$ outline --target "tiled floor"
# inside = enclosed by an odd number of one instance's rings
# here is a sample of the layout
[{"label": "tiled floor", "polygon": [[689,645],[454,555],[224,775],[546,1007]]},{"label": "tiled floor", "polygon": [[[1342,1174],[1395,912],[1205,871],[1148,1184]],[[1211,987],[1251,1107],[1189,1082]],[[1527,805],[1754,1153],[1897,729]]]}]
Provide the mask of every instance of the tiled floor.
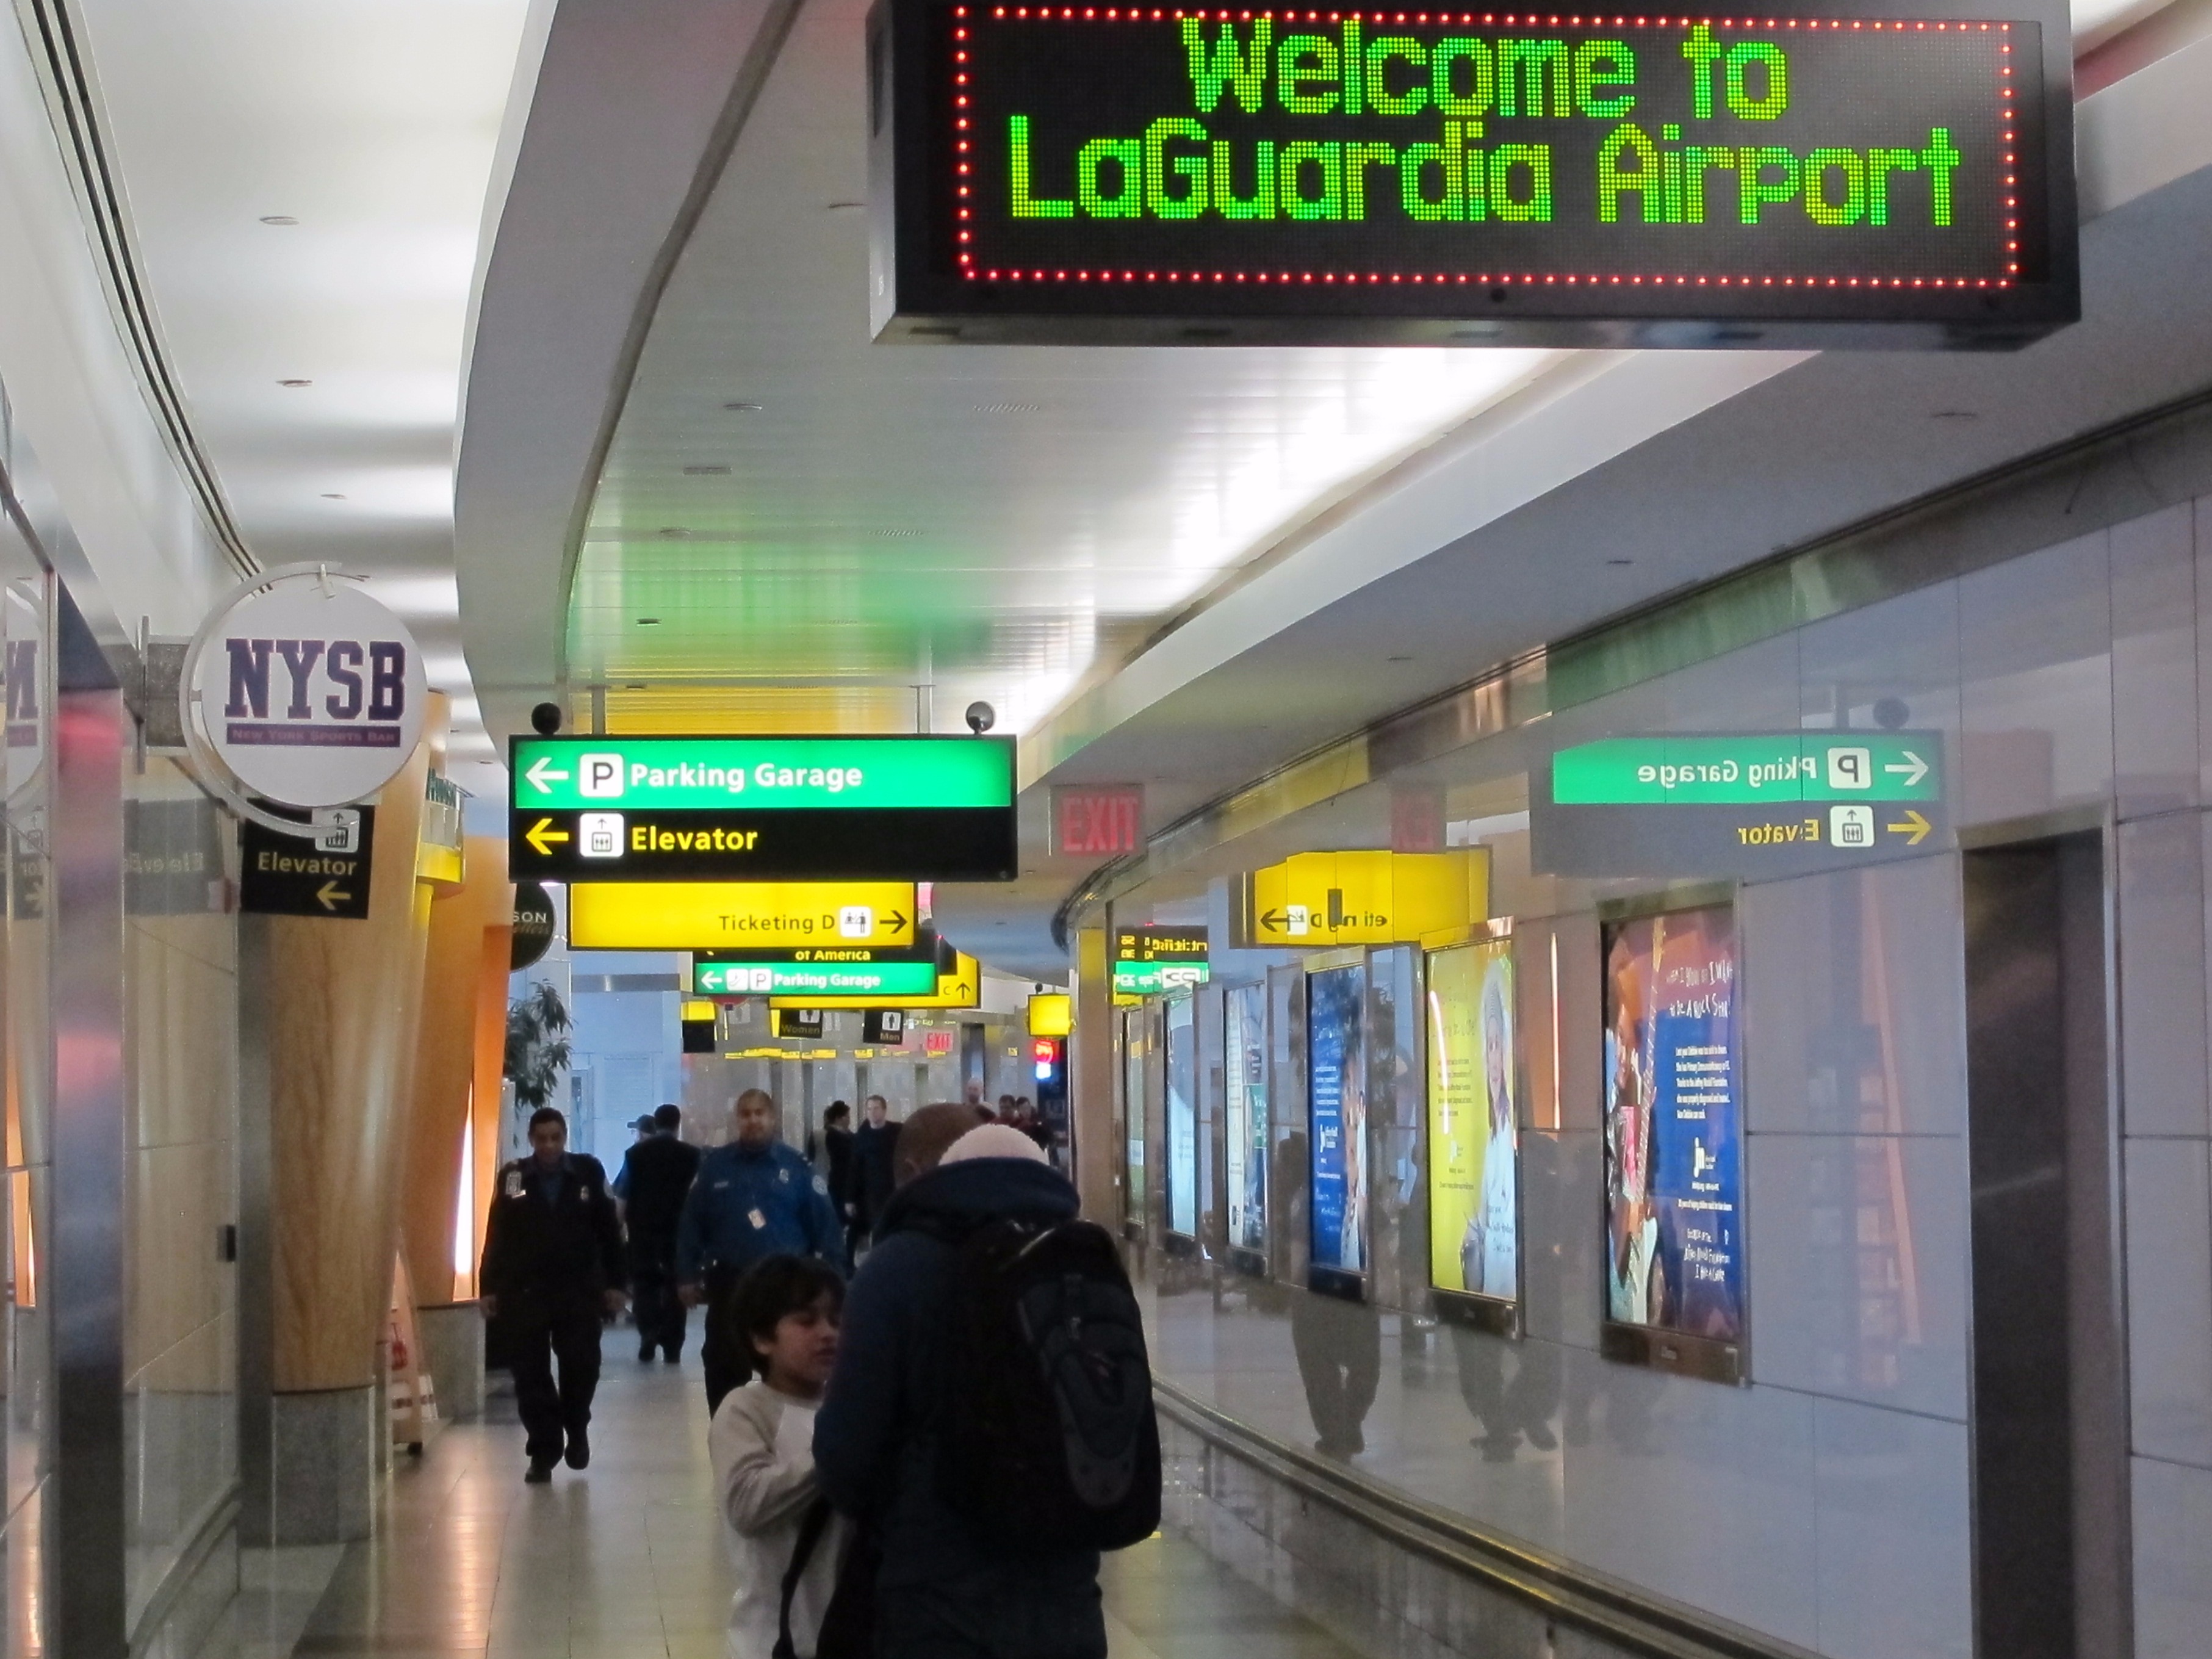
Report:
[{"label": "tiled floor", "polygon": [[[732,1581],[709,1489],[703,1395],[695,1358],[681,1368],[638,1364],[628,1331],[611,1332],[587,1473],[558,1472],[550,1487],[524,1487],[521,1430],[508,1419],[448,1427],[418,1461],[394,1473],[379,1537],[346,1549],[292,1650],[306,1659],[719,1659]],[[1110,1558],[1104,1584],[1113,1659],[1214,1659],[1214,1656],[1284,1656],[1285,1659],[1352,1659],[1346,1649],[1234,1579],[1189,1544],[1165,1537]],[[252,1659],[283,1659],[283,1644],[264,1633]],[[494,1401],[495,1417],[511,1419],[511,1402]]]}]

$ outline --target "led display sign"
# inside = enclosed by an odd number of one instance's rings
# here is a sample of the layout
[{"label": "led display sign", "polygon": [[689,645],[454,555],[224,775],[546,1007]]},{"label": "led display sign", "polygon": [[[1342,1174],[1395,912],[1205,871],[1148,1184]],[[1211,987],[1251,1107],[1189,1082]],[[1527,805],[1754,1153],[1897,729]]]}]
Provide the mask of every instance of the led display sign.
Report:
[{"label": "led display sign", "polygon": [[510,871],[518,877],[622,883],[854,877],[872,879],[1004,880],[1016,874],[1016,831],[1012,742],[985,738],[586,737],[514,738],[510,750]]},{"label": "led display sign", "polygon": [[2069,121],[2063,63],[2046,71],[2040,7],[2006,7],[2004,15],[1676,16],[1000,4],[963,0],[882,0],[871,28],[877,112],[875,322],[879,334],[1000,340],[1623,340],[1682,346],[1786,338],[1793,328],[1833,343],[1835,325],[1916,325],[1929,343],[2026,340],[2078,314]]}]

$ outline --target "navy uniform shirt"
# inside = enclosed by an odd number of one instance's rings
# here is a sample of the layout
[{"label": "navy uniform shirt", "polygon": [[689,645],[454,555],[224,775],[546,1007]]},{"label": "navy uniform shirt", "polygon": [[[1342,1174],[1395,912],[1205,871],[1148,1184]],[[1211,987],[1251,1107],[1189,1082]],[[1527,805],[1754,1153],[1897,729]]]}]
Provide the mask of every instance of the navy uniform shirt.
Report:
[{"label": "navy uniform shirt", "polygon": [[589,1295],[626,1286],[626,1267],[622,1234],[602,1165],[588,1155],[571,1153],[548,1170],[533,1157],[507,1164],[501,1170],[487,1221],[486,1240],[480,1267],[480,1289],[488,1295],[511,1297],[532,1293]]},{"label": "navy uniform shirt", "polygon": [[780,1141],[756,1150],[732,1143],[705,1153],[684,1207],[678,1233],[677,1265],[679,1283],[697,1283],[710,1266],[741,1270],[763,1256],[778,1253],[817,1256],[842,1270],[846,1267],[842,1226],[823,1183],[799,1152]]}]

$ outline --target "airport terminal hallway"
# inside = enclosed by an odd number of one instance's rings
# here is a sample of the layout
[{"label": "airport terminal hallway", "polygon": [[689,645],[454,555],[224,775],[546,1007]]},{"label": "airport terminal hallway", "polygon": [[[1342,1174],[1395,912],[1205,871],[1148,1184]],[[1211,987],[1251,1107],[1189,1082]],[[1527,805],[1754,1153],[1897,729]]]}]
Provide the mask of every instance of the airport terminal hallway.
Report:
[{"label": "airport terminal hallway", "polygon": [[[720,1525],[713,1504],[702,1392],[695,1354],[681,1368],[637,1363],[630,1331],[617,1327],[605,1336],[606,1363],[592,1425],[593,1464],[584,1474],[560,1469],[550,1486],[525,1487],[522,1432],[507,1395],[493,1399],[485,1421],[447,1425],[417,1461],[398,1455],[375,1538],[347,1547],[278,1552],[248,1560],[247,1578],[259,1583],[204,1651],[247,1659],[720,1659],[732,1579]],[[1213,1659],[1236,1653],[1273,1659],[1352,1659],[1348,1648],[1237,1580],[1188,1542],[1166,1535],[1109,1559],[1103,1579],[1111,1659]]]}]

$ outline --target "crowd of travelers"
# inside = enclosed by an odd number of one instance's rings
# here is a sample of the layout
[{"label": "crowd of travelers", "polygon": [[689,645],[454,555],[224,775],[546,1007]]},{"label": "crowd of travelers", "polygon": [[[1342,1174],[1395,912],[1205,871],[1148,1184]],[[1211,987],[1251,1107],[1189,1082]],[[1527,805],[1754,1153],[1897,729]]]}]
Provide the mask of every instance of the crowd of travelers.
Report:
[{"label": "crowd of travelers", "polygon": [[972,1088],[965,1102],[927,1105],[895,1122],[882,1096],[865,1099],[858,1127],[842,1101],[825,1113],[819,1167],[781,1137],[776,1103],[759,1089],[736,1097],[726,1144],[703,1152],[683,1140],[678,1107],[643,1118],[615,1180],[595,1158],[567,1151],[567,1121],[550,1107],[530,1119],[531,1154],[502,1168],[489,1220],[479,1284],[486,1316],[499,1319],[526,1435],[526,1483],[548,1483],[557,1464],[586,1469],[602,1326],[633,1296],[640,1362],[678,1363],[690,1308],[705,1308],[703,1358],[714,1490],[737,1575],[725,1651],[734,1659],[1105,1659],[1099,1554],[1152,1535],[1160,1518],[1159,1449],[1139,1309],[1110,1236],[1079,1218],[1076,1190],[1051,1162],[1051,1137],[1027,1100],[1002,1096],[995,1113]]}]

